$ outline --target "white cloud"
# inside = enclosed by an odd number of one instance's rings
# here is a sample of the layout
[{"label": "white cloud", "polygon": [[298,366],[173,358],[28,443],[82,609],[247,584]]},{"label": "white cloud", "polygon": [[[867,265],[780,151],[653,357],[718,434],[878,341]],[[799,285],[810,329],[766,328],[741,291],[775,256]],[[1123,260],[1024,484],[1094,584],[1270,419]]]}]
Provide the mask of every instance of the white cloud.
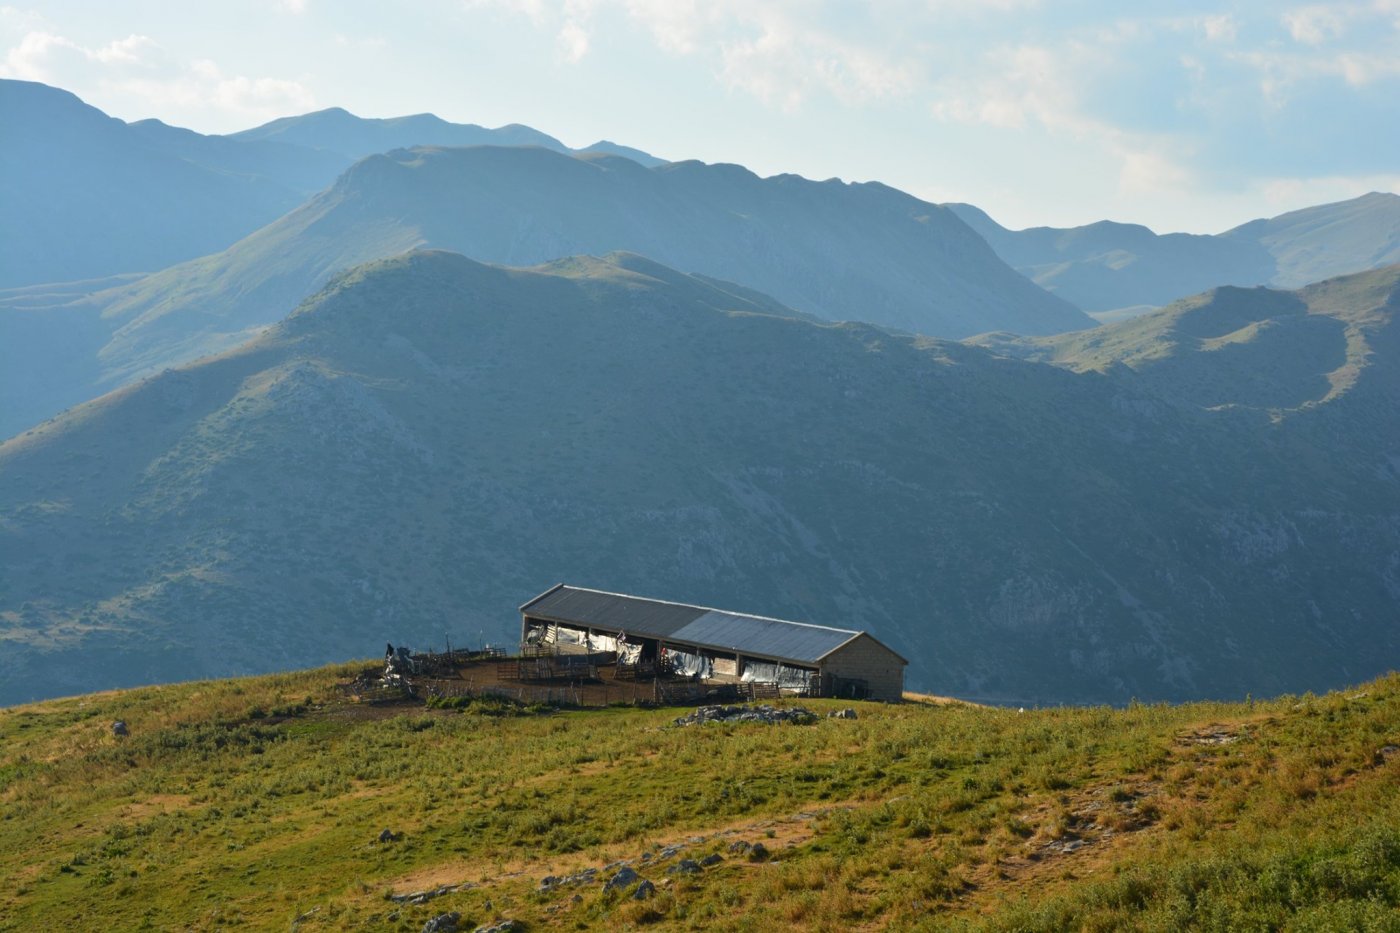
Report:
[{"label": "white cloud", "polygon": [[1287,11],[1282,14],[1282,19],[1294,41],[1309,45],[1320,45],[1342,37],[1346,31],[1349,22],[1358,12],[1354,6],[1338,4],[1320,4]]},{"label": "white cloud", "polygon": [[132,35],[98,46],[87,46],[52,32],[31,31],[9,49],[0,68],[0,77],[28,79],[60,86],[106,110],[137,118],[159,113],[167,117],[189,112],[206,118],[212,113],[227,120],[244,123],[311,109],[315,102],[314,95],[297,80],[226,73],[214,62],[203,58],[180,63],[148,36]]},{"label": "white cloud", "polygon": [[561,56],[565,62],[572,64],[579,62],[587,54],[589,47],[589,33],[579,21],[569,20],[562,25],[557,36],[557,41]]},{"label": "white cloud", "polygon": [[1201,21],[1201,28],[1207,39],[1212,42],[1234,42],[1238,36],[1238,22],[1229,14],[1205,16]]},{"label": "white cloud", "polygon": [[149,66],[158,51],[156,43],[147,36],[132,35],[100,47],[85,47],[62,36],[42,31],[31,31],[7,53],[2,71],[4,76],[37,81],[50,81],[66,68],[85,64],[130,66]]}]

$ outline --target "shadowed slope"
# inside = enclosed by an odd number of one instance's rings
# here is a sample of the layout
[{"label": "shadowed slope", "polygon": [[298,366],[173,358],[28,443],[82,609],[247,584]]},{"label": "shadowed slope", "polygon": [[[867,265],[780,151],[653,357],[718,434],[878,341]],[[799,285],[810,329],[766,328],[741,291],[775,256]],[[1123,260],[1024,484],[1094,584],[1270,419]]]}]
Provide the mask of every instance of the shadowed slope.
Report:
[{"label": "shadowed slope", "polygon": [[[1357,404],[1370,382],[1278,423],[1239,408],[1208,412],[1172,401],[1124,366],[1100,374],[1002,358],[975,347],[783,317],[772,302],[632,256],[572,259],[528,271],[486,266],[453,254],[416,252],[342,275],[269,333],[230,353],[129,386],[0,446],[0,547],[4,701],[104,684],[278,668],[343,655],[355,645],[439,640],[444,631],[508,639],[519,600],[559,580],[870,630],[912,660],[911,687],[1006,700],[1118,700],[1316,687],[1380,669],[1396,656],[1394,554],[1400,543],[1394,460],[1395,406]],[[1366,374],[1392,371],[1396,349],[1379,329]]]}]

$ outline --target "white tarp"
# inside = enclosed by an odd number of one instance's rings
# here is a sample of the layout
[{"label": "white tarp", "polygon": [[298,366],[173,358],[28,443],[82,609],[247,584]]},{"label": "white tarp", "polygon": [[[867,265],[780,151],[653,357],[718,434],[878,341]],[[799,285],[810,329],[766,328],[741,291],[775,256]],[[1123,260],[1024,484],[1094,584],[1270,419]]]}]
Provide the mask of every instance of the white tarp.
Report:
[{"label": "white tarp", "polygon": [[563,645],[578,645],[587,646],[587,631],[563,626],[552,626],[553,632],[552,643]]},{"label": "white tarp", "polygon": [[744,682],[775,683],[780,687],[794,689],[808,687],[812,672],[804,669],[786,666],[781,664],[750,660],[746,660],[740,679]]},{"label": "white tarp", "polygon": [[702,655],[684,652],[667,647],[667,657],[673,670],[677,675],[707,679],[713,676],[713,660]]},{"label": "white tarp", "polygon": [[589,645],[590,651],[597,652],[618,652],[619,650],[617,639],[611,636],[595,633],[589,636]]}]

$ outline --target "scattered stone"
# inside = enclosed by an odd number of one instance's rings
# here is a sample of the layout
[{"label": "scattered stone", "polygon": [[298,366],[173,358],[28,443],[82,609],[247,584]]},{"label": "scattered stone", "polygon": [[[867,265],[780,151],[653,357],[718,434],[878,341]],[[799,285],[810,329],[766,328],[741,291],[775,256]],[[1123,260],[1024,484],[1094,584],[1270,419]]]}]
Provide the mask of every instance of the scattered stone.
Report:
[{"label": "scattered stone", "polygon": [[396,895],[390,893],[387,898],[394,902],[418,905],[446,894],[471,888],[475,886],[467,881],[456,885],[443,885],[435,889],[419,891]]},{"label": "scattered stone", "polygon": [[713,853],[701,859],[699,864],[703,867],[709,867],[720,863],[724,861],[723,857],[717,853]]},{"label": "scattered stone", "polygon": [[834,711],[828,714],[828,718],[847,719],[853,720],[858,718],[857,711],[853,708],[845,708],[845,709]]},{"label": "scattered stone", "polygon": [[818,717],[810,711],[800,707],[778,709],[768,705],[752,706],[701,706],[689,714],[673,720],[676,726],[700,725],[710,722],[758,722],[768,724],[786,723],[801,724],[809,724],[817,721]]},{"label": "scattered stone", "polygon": [[114,736],[128,736],[129,732],[127,724],[122,720],[117,720],[112,723],[111,729]]},{"label": "scattered stone", "polygon": [[645,900],[654,896],[656,891],[655,886],[650,880],[643,880],[637,887],[632,896],[634,900]]},{"label": "scattered stone", "polygon": [[391,830],[385,827],[378,836],[378,841],[381,843],[386,843],[396,841],[400,836]]},{"label": "scattered stone", "polygon": [[494,924],[478,926],[473,933],[511,933],[520,929],[519,923],[512,919],[506,919]]},{"label": "scattered stone", "polygon": [[1383,760],[1387,760],[1400,753],[1400,746],[1392,744],[1387,744],[1378,750],[1379,757]]},{"label": "scattered stone", "polygon": [[730,844],[728,848],[728,852],[741,854],[747,852],[751,849],[751,845],[747,841],[739,840]]},{"label": "scattered stone", "polygon": [[753,862],[764,861],[770,857],[770,853],[766,846],[761,842],[755,842],[748,851],[748,859]]},{"label": "scattered stone", "polygon": [[691,859],[683,859],[666,871],[672,874],[693,874],[702,873],[702,869],[699,863]]},{"label": "scattered stone", "polygon": [[452,912],[439,915],[427,921],[422,929],[422,933],[456,933],[457,925],[461,918],[459,912]]},{"label": "scattered stone", "polygon": [[624,866],[605,883],[604,888],[604,892],[608,891],[625,888],[636,882],[639,878],[638,873],[629,866]]},{"label": "scattered stone", "polygon": [[665,860],[673,857],[683,850],[684,846],[680,844],[674,844],[665,847],[656,854],[655,858],[659,860]]},{"label": "scattered stone", "polygon": [[570,898],[570,902],[574,904],[580,904],[583,900],[583,895],[576,893]]},{"label": "scattered stone", "polygon": [[550,875],[542,879],[540,883],[540,891],[546,891],[554,888],[590,884],[596,880],[599,869],[590,867],[574,874],[560,877]]}]

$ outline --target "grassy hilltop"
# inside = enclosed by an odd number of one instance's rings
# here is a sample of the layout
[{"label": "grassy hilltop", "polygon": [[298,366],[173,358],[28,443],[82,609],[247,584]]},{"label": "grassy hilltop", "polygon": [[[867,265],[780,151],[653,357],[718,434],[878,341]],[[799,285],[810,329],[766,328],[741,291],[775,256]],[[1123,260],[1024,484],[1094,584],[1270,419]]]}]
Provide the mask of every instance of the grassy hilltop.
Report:
[{"label": "grassy hilltop", "polygon": [[[460,912],[464,929],[509,918],[528,930],[652,927],[667,929],[1395,929],[1400,901],[1400,675],[1342,693],[1249,703],[1015,710],[952,704],[860,705],[858,720],[822,718],[810,725],[672,725],[678,710],[526,711],[492,704],[464,709],[368,708],[341,699],[335,685],[355,672],[345,666],[287,675],[132,690],[0,709],[0,928],[419,929],[436,914]],[[647,901],[602,887],[621,859],[657,887]],[[541,889],[541,880],[597,868],[596,880]],[[723,858],[695,874],[669,872],[682,858]],[[393,896],[463,885],[419,905]],[[757,859],[736,843],[763,844],[771,854]],[[128,723],[130,736],[112,735],[116,718]],[[821,715],[840,704],[807,701]]]}]

